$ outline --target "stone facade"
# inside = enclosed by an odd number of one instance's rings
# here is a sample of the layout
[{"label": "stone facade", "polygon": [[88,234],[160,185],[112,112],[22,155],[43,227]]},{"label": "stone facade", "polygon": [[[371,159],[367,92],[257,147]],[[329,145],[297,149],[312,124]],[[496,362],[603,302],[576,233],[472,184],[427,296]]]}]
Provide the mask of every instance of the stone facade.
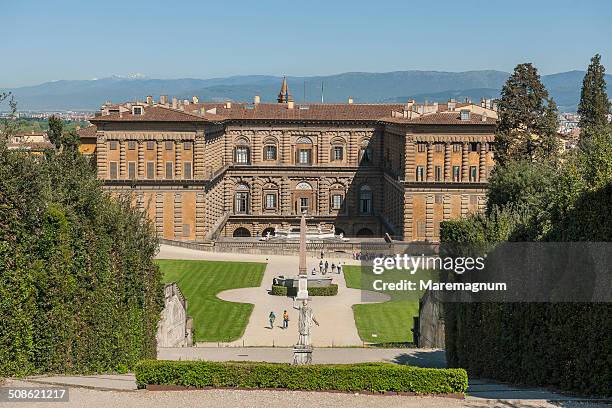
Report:
[{"label": "stone facade", "polygon": [[[106,106],[91,120],[95,128],[95,148],[99,176],[112,192],[133,194],[138,205],[146,211],[161,237],[165,239],[202,242],[222,237],[263,236],[279,227],[296,226],[302,210],[309,214],[309,223],[335,227],[349,237],[390,235],[397,239],[409,241],[438,241],[440,221],[463,216],[483,209],[487,179],[494,164],[491,149],[497,114],[484,104],[455,103],[428,105],[404,104],[319,104],[297,105],[291,100],[275,104],[235,104],[208,104],[184,102],[154,103],[151,97],[148,102]],[[85,127],[84,132],[92,135],[92,129]]]},{"label": "stone facade", "polygon": [[165,284],[164,291],[164,305],[158,325],[157,337],[157,343],[158,347],[188,347],[193,345],[193,323],[192,318],[187,315],[187,302],[176,283]]}]

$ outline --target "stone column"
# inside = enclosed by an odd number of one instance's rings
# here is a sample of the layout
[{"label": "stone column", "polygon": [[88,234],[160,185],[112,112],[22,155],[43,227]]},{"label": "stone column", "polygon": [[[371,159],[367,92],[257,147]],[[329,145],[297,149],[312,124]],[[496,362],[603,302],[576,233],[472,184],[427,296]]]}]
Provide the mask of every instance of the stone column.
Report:
[{"label": "stone column", "polygon": [[461,178],[461,182],[466,182],[469,180],[468,173],[469,169],[468,152],[469,144],[465,141],[462,146],[462,159]]},{"label": "stone column", "polygon": [[427,150],[427,163],[426,176],[426,180],[429,182],[433,181],[434,178],[433,173],[433,144],[429,141],[426,146]]},{"label": "stone column", "polygon": [[199,180],[207,178],[207,176],[205,173],[205,136],[202,131],[202,134],[196,134],[195,140],[194,144],[193,165],[194,178]]},{"label": "stone column", "polygon": [[137,165],[138,171],[138,178],[143,179],[145,178],[145,171],[144,150],[144,143],[141,139],[137,142],[138,156],[138,161]]},{"label": "stone column", "polygon": [[157,178],[159,179],[163,179],[164,177],[164,167],[163,158],[164,140],[160,139],[158,139],[156,144],[156,156]]},{"label": "stone column", "polygon": [[196,193],[196,222],[195,229],[196,241],[204,241],[206,233],[205,222],[206,222],[205,215],[205,193]]},{"label": "stone column", "polygon": [[107,178],[107,143],[106,139],[104,135],[98,135],[96,142],[96,157],[97,171],[97,175],[99,179],[103,179]]},{"label": "stone column", "polygon": [[413,195],[406,191],[404,191],[404,229],[403,233],[404,233],[403,239],[406,241],[413,241]]},{"label": "stone column", "polygon": [[435,196],[431,194],[426,195],[426,240],[431,242],[434,238],[434,208]]},{"label": "stone column", "polygon": [[444,167],[444,182],[448,182],[452,180],[451,167],[451,143],[446,142],[445,145]]},{"label": "stone column", "polygon": [[174,193],[174,204],[173,208],[174,212],[173,224],[174,232],[174,238],[180,241],[183,237],[182,230],[183,219],[182,218],[182,193]]},{"label": "stone column", "polygon": [[404,179],[407,181],[415,181],[416,179],[415,169],[416,169],[415,161],[416,155],[416,146],[414,141],[408,136],[406,136],[405,141],[405,170]]},{"label": "stone column", "polygon": [[155,218],[155,224],[158,236],[163,237],[163,227],[164,217],[163,219],[164,201],[163,203],[164,193],[156,193]]},{"label": "stone column", "polygon": [[175,170],[174,173],[174,178],[177,179],[181,179],[182,173],[182,140],[177,140],[179,141],[175,141],[174,145],[175,149],[175,159],[174,166]]},{"label": "stone column", "polygon": [[120,156],[119,171],[120,171],[119,178],[121,179],[126,178],[126,146],[127,141],[123,140],[119,141],[120,152]]},{"label": "stone column", "polygon": [[481,141],[480,145],[479,158],[479,181],[481,182],[485,182],[487,178],[486,167],[486,143]]}]

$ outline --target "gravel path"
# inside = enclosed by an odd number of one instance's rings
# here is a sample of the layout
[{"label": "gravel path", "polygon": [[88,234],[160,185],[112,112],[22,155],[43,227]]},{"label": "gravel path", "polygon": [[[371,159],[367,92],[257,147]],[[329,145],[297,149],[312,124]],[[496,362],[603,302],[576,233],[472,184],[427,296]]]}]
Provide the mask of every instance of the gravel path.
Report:
[{"label": "gravel path", "polygon": [[[489,406],[508,407],[545,407],[586,408],[605,407],[601,404],[567,401],[550,403],[545,400],[502,401],[475,399],[460,400],[451,398],[433,397],[384,396],[336,393],[276,391],[206,390],[184,391],[148,391],[144,390],[128,392],[94,390],[81,388],[70,388],[69,402],[29,403],[0,403],[0,407],[11,407],[22,408],[26,407],[77,408],[85,407],[96,408],[131,407],[137,408],[178,407],[186,408],[191,407],[236,408],[264,407],[337,408],[362,408],[419,407],[485,407]],[[9,379],[4,386],[39,387],[42,385]]]}]

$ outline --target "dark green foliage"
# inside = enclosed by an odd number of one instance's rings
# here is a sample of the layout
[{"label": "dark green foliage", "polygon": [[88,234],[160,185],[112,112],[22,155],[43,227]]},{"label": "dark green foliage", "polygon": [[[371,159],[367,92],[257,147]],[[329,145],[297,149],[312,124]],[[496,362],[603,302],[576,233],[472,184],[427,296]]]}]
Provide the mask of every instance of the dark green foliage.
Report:
[{"label": "dark green foliage", "polygon": [[[313,287],[308,289],[309,296],[333,296],[337,295],[338,291],[338,284],[331,284],[327,287]],[[272,285],[272,288],[270,292],[271,295],[280,296],[297,296],[297,288],[293,287],[289,288],[281,285]]]},{"label": "dark green foliage", "polygon": [[608,124],[607,116],[610,112],[610,103],[606,92],[605,69],[601,62],[601,56],[597,54],[592,58],[584,78],[578,109],[578,113],[581,116],[579,126],[583,131],[588,128],[602,128]]},{"label": "dark green foliage", "polygon": [[242,362],[172,361],[148,361],[137,363],[135,370],[136,379],[139,389],[151,384],[162,385],[176,385],[200,388],[210,387],[251,388],[276,388],[294,390],[338,391],[351,392],[365,391],[377,393],[392,392],[408,392],[422,394],[461,393],[467,390],[468,380],[466,372],[461,369],[440,369],[422,368],[386,363],[352,364],[342,365],[315,365],[301,366],[286,364]]},{"label": "dark green foliage", "polygon": [[[460,304],[445,304],[446,353],[450,366],[464,368],[472,375],[531,385],[543,385],[586,394],[612,396],[612,338],[609,334],[612,329],[612,303],[558,303],[554,304],[534,303],[480,303]],[[488,216],[474,216],[464,220],[441,223],[441,238],[443,242],[481,244],[484,248],[498,241],[536,240],[541,241],[612,241],[612,132],[608,129],[589,128],[591,135],[582,145],[579,151],[565,158],[560,168],[553,171],[547,166],[522,162],[512,162],[496,169],[490,184]]]},{"label": "dark green foliage", "polygon": [[499,114],[499,123],[495,138],[496,163],[502,166],[511,161],[516,160],[539,161],[556,160],[559,149],[557,108],[541,81],[536,68],[530,63],[516,65],[513,73],[508,79],[501,92],[501,98],[498,102]]},{"label": "dark green foliage", "polygon": [[163,301],[163,292],[160,273],[152,261],[157,249],[157,240],[146,216],[131,207],[129,197],[112,199],[102,188],[87,160],[69,147],[58,153],[35,157],[22,152],[10,151],[0,141],[0,317],[0,376],[14,376],[44,373],[77,373],[104,372],[131,367],[141,358],[153,358],[156,354],[156,328]]}]

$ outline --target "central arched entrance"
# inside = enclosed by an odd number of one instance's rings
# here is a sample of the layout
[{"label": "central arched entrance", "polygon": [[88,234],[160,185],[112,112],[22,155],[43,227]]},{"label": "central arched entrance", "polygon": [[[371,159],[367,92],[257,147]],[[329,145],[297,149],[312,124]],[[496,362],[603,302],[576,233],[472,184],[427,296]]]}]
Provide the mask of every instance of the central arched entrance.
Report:
[{"label": "central arched entrance", "polygon": [[262,237],[267,237],[269,232],[270,237],[271,236],[275,236],[275,228],[273,227],[268,227],[263,230],[261,234]]},{"label": "central arched entrance", "polygon": [[233,231],[233,237],[251,237],[251,233],[250,232],[247,228],[241,227],[239,227]]},{"label": "central arched entrance", "polygon": [[293,193],[293,206],[295,214],[312,213],[314,208],[314,195],[312,186],[308,182],[302,181],[297,184]]},{"label": "central arched entrance", "polygon": [[359,237],[370,237],[374,236],[374,234],[372,230],[368,228],[362,228],[357,232],[356,236]]}]

